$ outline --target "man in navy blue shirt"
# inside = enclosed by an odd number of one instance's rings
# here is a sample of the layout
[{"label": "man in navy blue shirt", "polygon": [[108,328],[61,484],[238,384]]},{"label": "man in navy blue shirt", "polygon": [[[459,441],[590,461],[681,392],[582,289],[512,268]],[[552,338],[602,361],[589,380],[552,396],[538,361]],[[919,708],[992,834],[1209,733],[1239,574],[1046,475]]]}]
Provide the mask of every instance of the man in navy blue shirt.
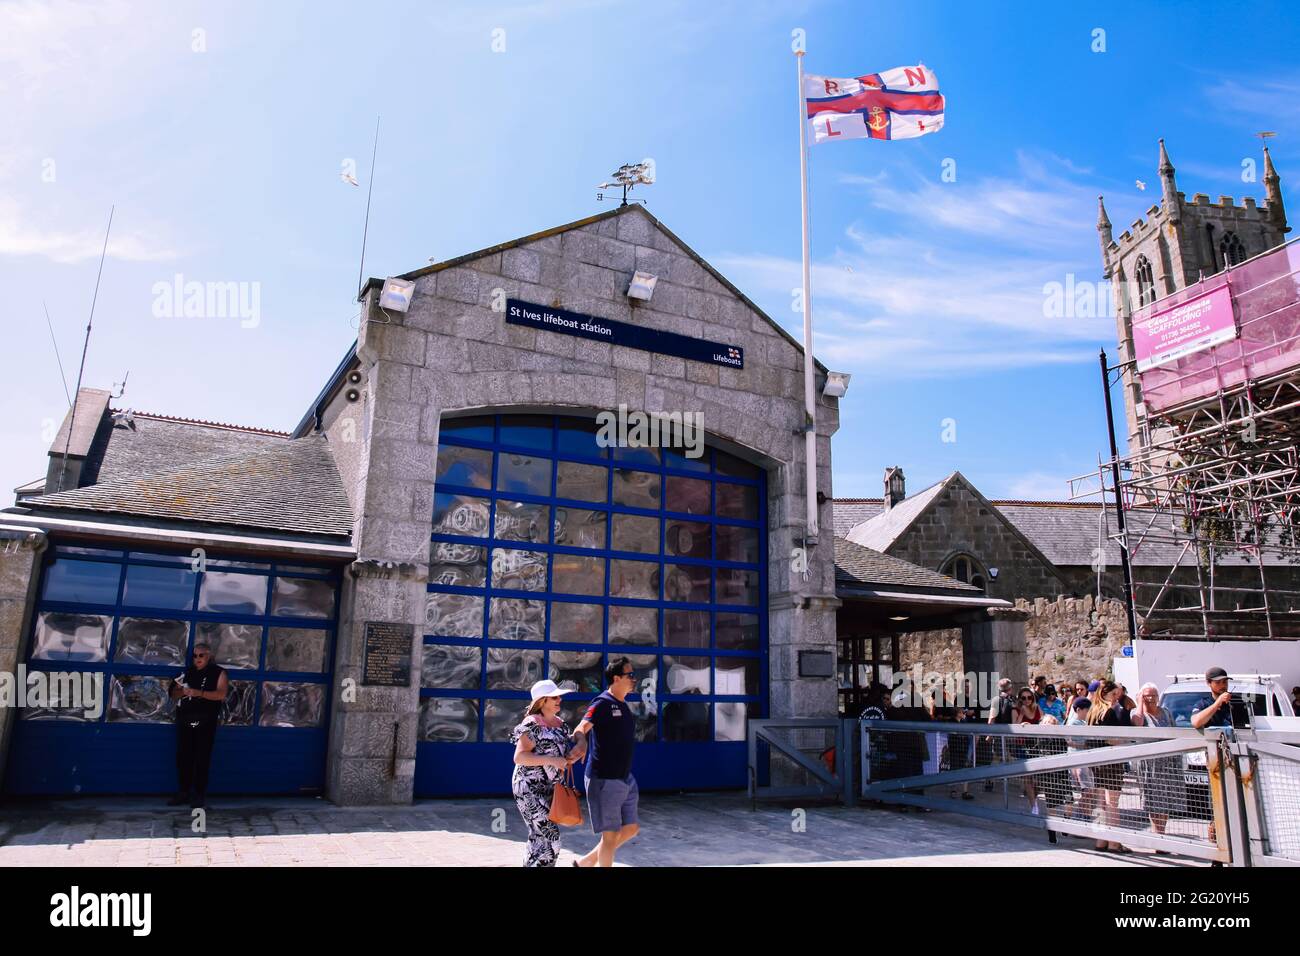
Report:
[{"label": "man in navy blue shirt", "polygon": [[635,673],[627,656],[609,661],[605,673],[608,689],[593,700],[575,733],[587,735],[588,755],[585,780],[589,813],[593,832],[600,834],[600,843],[574,865],[585,867],[613,865],[616,850],[638,833],[638,787],[631,770],[637,720],[624,699],[635,688]]}]

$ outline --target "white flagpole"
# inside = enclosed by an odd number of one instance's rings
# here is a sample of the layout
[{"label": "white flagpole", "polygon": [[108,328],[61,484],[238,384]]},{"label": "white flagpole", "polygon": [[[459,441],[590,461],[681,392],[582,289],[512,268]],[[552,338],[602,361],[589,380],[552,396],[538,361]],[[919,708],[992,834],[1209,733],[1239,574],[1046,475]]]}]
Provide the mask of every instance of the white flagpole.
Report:
[{"label": "white flagpole", "polygon": [[804,332],[804,378],[805,408],[807,537],[814,542],[819,534],[816,446],[816,415],[815,370],[813,350],[810,268],[810,229],[807,162],[808,158],[806,102],[804,90],[803,50],[796,50],[798,91],[799,95],[800,161],[802,216],[802,280]]}]

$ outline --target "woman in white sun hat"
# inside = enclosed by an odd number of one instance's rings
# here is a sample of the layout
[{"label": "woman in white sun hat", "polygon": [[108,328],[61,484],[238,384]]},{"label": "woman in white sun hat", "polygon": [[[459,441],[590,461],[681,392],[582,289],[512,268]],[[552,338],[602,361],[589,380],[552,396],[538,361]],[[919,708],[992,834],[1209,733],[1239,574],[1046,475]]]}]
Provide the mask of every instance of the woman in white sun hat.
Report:
[{"label": "woman in white sun hat", "polygon": [[525,866],[555,866],[560,848],[560,830],[549,818],[555,786],[572,764],[585,756],[587,746],[584,734],[571,735],[568,726],[559,716],[564,691],[552,680],[542,680],[531,687],[531,702],[521,723],[512,730],[510,739],[515,745],[512,791],[527,827],[528,837]]}]

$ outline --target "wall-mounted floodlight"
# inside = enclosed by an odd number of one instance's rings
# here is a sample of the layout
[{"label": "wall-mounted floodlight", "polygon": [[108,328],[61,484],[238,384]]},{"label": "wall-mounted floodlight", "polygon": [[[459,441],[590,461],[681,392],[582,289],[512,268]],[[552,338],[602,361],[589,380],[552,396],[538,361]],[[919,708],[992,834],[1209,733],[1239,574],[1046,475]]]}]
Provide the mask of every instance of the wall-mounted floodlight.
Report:
[{"label": "wall-mounted floodlight", "polygon": [[379,300],[380,307],[384,309],[403,313],[407,312],[413,296],[415,285],[414,281],[392,278],[387,278],[384,283]]},{"label": "wall-mounted floodlight", "polygon": [[842,398],[846,393],[851,377],[850,373],[834,372],[828,372],[826,381],[822,393],[825,398]]},{"label": "wall-mounted floodlight", "polygon": [[988,569],[990,580],[996,581],[998,577],[999,573],[999,569],[996,567],[991,567]]},{"label": "wall-mounted floodlight", "polygon": [[628,297],[640,300],[647,301],[651,299],[658,277],[648,273],[637,271],[633,276],[627,291]]}]

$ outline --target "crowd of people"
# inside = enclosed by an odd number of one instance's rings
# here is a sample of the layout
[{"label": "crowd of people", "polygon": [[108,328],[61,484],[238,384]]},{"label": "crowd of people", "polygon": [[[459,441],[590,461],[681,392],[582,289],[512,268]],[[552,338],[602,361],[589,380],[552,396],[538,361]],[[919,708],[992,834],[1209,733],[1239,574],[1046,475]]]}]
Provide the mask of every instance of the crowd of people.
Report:
[{"label": "crowd of people", "polygon": [[[929,694],[922,709],[893,706],[883,685],[872,692],[861,718],[888,720],[976,721],[993,725],[1131,728],[1136,727],[1174,727],[1174,716],[1160,702],[1160,689],[1154,683],[1144,683],[1134,699],[1123,685],[1107,678],[1050,681],[1043,675],[1019,689],[1008,679],[999,680],[997,697],[983,714],[939,691]],[[1154,834],[1165,835],[1171,816],[1207,816],[1208,807],[1189,807],[1182,755],[1058,770],[1021,776],[1022,793],[1034,815],[1047,811],[1068,818],[1094,821],[1114,831],[1120,824],[1120,798],[1130,769],[1141,797],[1141,810]],[[909,740],[902,733],[886,731],[873,754],[872,775],[881,780],[1054,755],[1111,745],[1114,741],[1096,736],[1055,738],[1046,735],[912,734]],[[1190,715],[1193,728],[1232,727],[1228,674],[1216,666],[1205,673],[1208,693]],[[1096,850],[1123,853],[1130,851],[1117,841],[1097,839]],[[974,799],[969,783],[953,786],[949,796]],[[1209,840],[1215,840],[1213,823],[1209,824]]]}]

